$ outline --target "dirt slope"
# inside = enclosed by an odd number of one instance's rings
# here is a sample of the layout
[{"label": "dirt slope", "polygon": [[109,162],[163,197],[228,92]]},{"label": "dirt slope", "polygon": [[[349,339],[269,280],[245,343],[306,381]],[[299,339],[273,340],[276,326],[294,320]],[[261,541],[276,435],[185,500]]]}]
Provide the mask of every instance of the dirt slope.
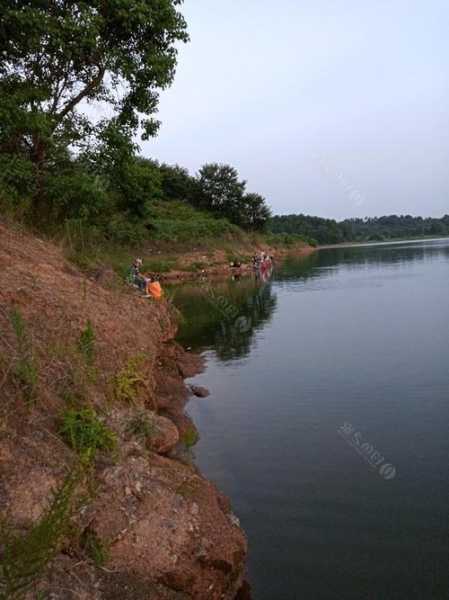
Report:
[{"label": "dirt slope", "polygon": [[[145,300],[112,277],[87,279],[66,261],[57,247],[0,222],[0,518],[3,533],[0,537],[0,566],[6,563],[8,544],[5,531],[15,539],[24,539],[47,513],[53,491],[61,488],[68,474],[78,469],[79,457],[60,433],[66,411],[92,408],[100,422],[115,434],[116,446],[113,452],[100,452],[77,486],[68,523],[51,563],[34,574],[26,598],[79,599],[233,599],[241,586],[245,570],[246,539],[230,509],[228,501],[190,465],[177,459],[187,453],[183,439],[194,428],[182,412],[188,394],[182,379],[200,367],[199,362],[171,341],[176,330],[170,305]],[[86,348],[81,335],[89,322],[94,335]],[[5,589],[4,573],[0,571],[0,592]],[[140,431],[142,423],[150,423],[149,431]],[[85,540],[96,540],[94,547]]]}]

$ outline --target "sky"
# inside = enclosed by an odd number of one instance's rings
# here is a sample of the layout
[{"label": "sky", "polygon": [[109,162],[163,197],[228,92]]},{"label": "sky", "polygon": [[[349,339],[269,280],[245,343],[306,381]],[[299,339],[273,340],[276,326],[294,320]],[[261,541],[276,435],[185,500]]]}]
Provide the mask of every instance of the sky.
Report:
[{"label": "sky", "polygon": [[186,0],[181,10],[188,21],[191,43],[180,46],[177,72],[173,86],[161,94],[159,116],[162,124],[158,137],[140,145],[144,155],[164,162],[181,164],[194,173],[207,161],[232,164],[247,183],[247,190],[264,195],[275,214],[302,213],[338,219],[398,213],[437,217],[449,213],[449,16],[448,0],[356,0],[225,0]]}]

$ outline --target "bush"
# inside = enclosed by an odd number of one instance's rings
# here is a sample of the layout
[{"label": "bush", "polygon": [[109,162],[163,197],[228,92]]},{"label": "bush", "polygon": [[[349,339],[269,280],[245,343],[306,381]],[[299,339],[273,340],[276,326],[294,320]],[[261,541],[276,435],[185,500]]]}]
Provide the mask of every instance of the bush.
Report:
[{"label": "bush", "polygon": [[59,431],[61,435],[68,445],[73,449],[84,459],[88,461],[95,458],[96,451],[111,451],[115,449],[116,445],[116,435],[99,420],[94,410],[90,408],[84,408],[79,410],[74,409],[70,409],[65,412],[62,419],[62,424]]}]

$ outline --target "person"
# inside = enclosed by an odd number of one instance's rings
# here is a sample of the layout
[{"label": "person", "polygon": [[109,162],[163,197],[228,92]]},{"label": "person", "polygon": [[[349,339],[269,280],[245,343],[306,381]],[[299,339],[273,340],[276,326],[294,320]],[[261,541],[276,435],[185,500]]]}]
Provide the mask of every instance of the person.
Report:
[{"label": "person", "polygon": [[141,258],[136,258],[133,263],[131,267],[129,272],[128,279],[132,285],[134,285],[143,292],[145,292],[146,297],[150,297],[148,287],[151,282],[151,278],[148,278],[142,275],[140,270],[142,266],[143,262]]}]

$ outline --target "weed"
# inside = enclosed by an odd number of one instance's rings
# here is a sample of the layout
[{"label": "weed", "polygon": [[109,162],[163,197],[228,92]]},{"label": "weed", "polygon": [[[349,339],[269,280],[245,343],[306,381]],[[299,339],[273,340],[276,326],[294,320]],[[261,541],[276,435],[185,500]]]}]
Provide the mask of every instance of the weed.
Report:
[{"label": "weed", "polygon": [[109,560],[109,549],[97,534],[90,529],[86,529],[81,538],[81,546],[88,556],[97,567],[101,567]]},{"label": "weed", "polygon": [[68,475],[60,489],[55,493],[48,509],[36,524],[23,536],[12,534],[3,527],[2,532],[2,542],[3,550],[0,565],[0,598],[5,599],[19,598],[43,573],[44,569],[57,553],[68,528],[73,495],[80,477],[80,472],[79,468]]},{"label": "weed", "polygon": [[114,394],[117,400],[133,403],[137,399],[138,389],[140,385],[144,385],[146,381],[142,375],[142,369],[144,358],[141,354],[128,360],[126,366],[114,377]]},{"label": "weed", "polygon": [[114,433],[101,422],[93,409],[89,408],[84,408],[79,410],[73,409],[69,409],[64,413],[61,426],[59,432],[68,445],[76,451],[82,458],[84,462],[89,462],[94,459],[97,451],[111,451],[115,449],[116,445],[116,437]]},{"label": "weed", "polygon": [[95,357],[95,333],[92,324],[90,320],[88,320],[85,329],[83,329],[80,335],[78,342],[78,349],[85,361],[88,366],[92,365],[94,361]]}]

